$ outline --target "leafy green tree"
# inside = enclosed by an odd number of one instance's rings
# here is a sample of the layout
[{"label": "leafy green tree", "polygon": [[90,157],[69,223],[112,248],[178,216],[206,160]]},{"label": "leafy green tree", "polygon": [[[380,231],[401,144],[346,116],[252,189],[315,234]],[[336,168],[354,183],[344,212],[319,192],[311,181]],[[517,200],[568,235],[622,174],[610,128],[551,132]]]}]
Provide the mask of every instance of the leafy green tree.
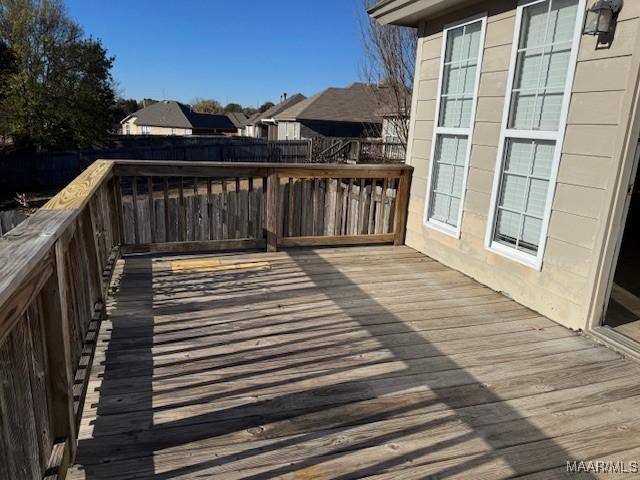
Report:
[{"label": "leafy green tree", "polygon": [[117,131],[120,127],[120,123],[124,118],[140,109],[141,108],[137,100],[131,99],[117,98],[113,104],[110,108],[112,113],[113,123],[113,131]]},{"label": "leafy green tree", "polygon": [[258,109],[260,113],[263,113],[270,108],[274,106],[274,103],[269,101],[268,101],[264,103]]},{"label": "leafy green tree", "polygon": [[229,103],[223,108],[223,113],[240,112],[243,110],[241,105],[237,103]]},{"label": "leafy green tree", "polygon": [[193,111],[200,113],[205,113],[218,114],[223,113],[224,110],[222,106],[217,100],[211,99],[195,98],[191,103]]},{"label": "leafy green tree", "polygon": [[139,109],[144,108],[159,102],[159,100],[148,98],[144,98],[142,101],[138,102],[138,107]]},{"label": "leafy green tree", "polygon": [[9,48],[3,41],[0,41],[0,144],[4,143],[9,138],[10,134],[8,126],[9,122],[8,118],[8,114],[2,106],[7,96],[7,88],[10,74],[15,73],[15,58],[12,51]]},{"label": "leafy green tree", "polygon": [[15,72],[15,58],[13,53],[4,41],[0,40],[0,100],[5,97],[7,93],[6,88],[9,77],[9,75]]},{"label": "leafy green tree", "polygon": [[81,27],[68,17],[60,0],[0,0],[0,39],[11,50],[14,60],[14,71],[8,75],[5,92],[0,107],[7,119],[7,130],[19,148],[40,149],[58,149],[90,146],[103,140],[113,128],[113,114],[110,108],[114,101],[112,78],[110,72],[113,62],[99,40],[84,37]]},{"label": "leafy green tree", "polygon": [[243,107],[242,112],[246,115],[244,116],[250,117],[257,113],[259,111],[255,108],[251,107]]}]

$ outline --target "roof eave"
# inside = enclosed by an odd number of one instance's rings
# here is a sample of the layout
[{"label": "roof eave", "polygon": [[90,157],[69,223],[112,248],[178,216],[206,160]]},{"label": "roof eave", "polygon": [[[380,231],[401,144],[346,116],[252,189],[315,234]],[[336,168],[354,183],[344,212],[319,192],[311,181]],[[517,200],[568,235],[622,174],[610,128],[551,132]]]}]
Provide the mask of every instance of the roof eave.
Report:
[{"label": "roof eave", "polygon": [[134,114],[129,114],[122,120],[121,120],[120,124],[122,125],[132,118],[136,118]]},{"label": "roof eave", "polygon": [[380,23],[384,25],[391,24],[401,26],[414,27],[418,27],[421,22],[429,18],[441,15],[453,8],[459,8],[469,4],[477,3],[482,0],[383,0],[367,10],[368,14]]}]

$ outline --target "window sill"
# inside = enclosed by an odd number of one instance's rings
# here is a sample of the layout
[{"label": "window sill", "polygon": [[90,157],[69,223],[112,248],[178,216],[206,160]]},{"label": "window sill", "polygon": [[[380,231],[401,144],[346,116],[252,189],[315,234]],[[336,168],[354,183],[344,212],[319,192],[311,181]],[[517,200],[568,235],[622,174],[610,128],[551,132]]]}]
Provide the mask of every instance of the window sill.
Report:
[{"label": "window sill", "polygon": [[533,269],[537,271],[541,271],[542,265],[542,259],[539,257],[524,253],[494,241],[491,242],[486,249],[495,254],[496,254],[525,266]]},{"label": "window sill", "polygon": [[424,226],[428,228],[439,232],[457,239],[461,239],[460,238],[461,233],[459,228],[456,228],[444,223],[438,221],[436,220],[430,219],[425,221],[424,222]]}]

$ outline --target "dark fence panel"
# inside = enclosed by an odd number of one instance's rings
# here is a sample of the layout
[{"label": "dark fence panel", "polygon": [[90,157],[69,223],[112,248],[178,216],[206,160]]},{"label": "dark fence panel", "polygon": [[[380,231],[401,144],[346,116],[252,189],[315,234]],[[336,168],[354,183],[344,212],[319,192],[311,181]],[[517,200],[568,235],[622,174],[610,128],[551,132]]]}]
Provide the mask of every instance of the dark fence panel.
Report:
[{"label": "dark fence panel", "polygon": [[0,156],[0,198],[3,193],[44,191],[63,187],[98,159],[118,159],[202,161],[257,162],[286,163],[400,163],[404,161],[404,148],[399,144],[388,144],[374,140],[344,138],[316,138],[309,140],[272,141],[245,137],[135,137],[118,137],[109,144],[114,148],[53,153],[37,153],[28,157]]},{"label": "dark fence panel", "polygon": [[18,225],[27,218],[29,214],[27,210],[23,209],[15,209],[11,210],[0,211],[0,236],[6,233]]}]

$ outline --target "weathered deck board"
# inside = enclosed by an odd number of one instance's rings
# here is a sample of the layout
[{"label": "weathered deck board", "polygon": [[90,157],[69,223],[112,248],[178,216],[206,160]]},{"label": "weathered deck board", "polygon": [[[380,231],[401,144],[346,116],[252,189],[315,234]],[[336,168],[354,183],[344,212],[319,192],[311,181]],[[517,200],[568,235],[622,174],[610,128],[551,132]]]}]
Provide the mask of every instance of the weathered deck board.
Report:
[{"label": "weathered deck board", "polygon": [[[504,478],[521,474],[541,478],[562,477],[567,459],[633,458],[640,427],[635,414],[640,406],[639,366],[406,247],[379,246],[186,256],[129,256],[117,266],[122,284],[109,306],[110,316],[102,325],[83,416],[77,460],[70,479],[188,478],[255,479],[282,478]],[[184,269],[180,261],[202,260]]]}]

